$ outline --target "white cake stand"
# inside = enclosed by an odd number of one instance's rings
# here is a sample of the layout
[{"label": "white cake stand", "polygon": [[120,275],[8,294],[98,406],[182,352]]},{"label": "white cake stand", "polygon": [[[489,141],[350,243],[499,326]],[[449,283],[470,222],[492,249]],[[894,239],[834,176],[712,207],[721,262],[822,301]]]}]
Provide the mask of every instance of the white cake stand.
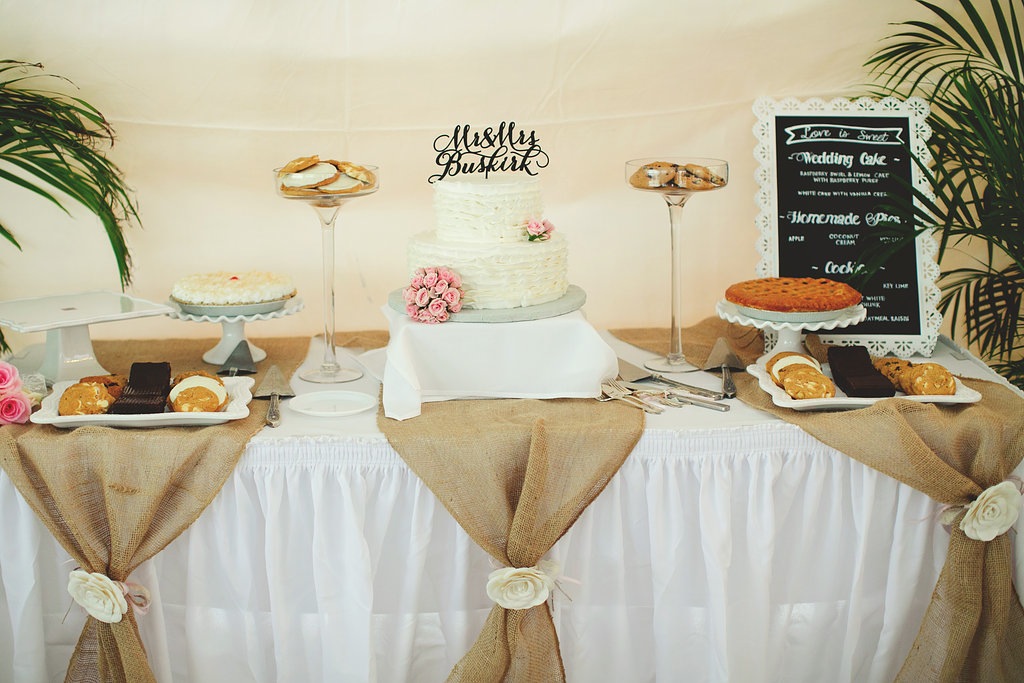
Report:
[{"label": "white cake stand", "polygon": [[745,326],[752,326],[765,332],[765,353],[760,360],[784,351],[806,353],[803,343],[803,333],[843,328],[862,322],[866,317],[866,308],[860,304],[838,311],[806,314],[775,313],[767,311],[757,311],[758,315],[773,316],[772,320],[748,314],[749,309],[745,309],[725,300],[720,300],[716,307],[717,314],[726,321]]},{"label": "white cake stand", "polygon": [[[247,341],[251,351],[254,362],[262,361],[267,357],[267,353],[245,338],[245,323],[273,319],[295,314],[304,308],[304,303],[300,297],[296,296],[290,299],[281,308],[268,312],[245,314],[247,309],[243,306],[231,307],[233,315],[215,314],[198,315],[184,312],[176,301],[169,300],[168,305],[171,310],[166,314],[172,318],[196,322],[220,323],[222,327],[222,336],[219,342],[202,356],[205,362],[215,365],[222,365],[241,341]],[[255,308],[248,310],[259,310]]]},{"label": "white cake stand", "polygon": [[171,310],[167,306],[124,294],[104,291],[96,291],[73,294],[48,296],[0,302],[0,325],[22,333],[46,332],[45,350],[37,368],[18,368],[24,372],[39,372],[49,383],[67,380],[76,380],[84,376],[109,374],[95,358],[89,330],[90,325],[166,314]]}]

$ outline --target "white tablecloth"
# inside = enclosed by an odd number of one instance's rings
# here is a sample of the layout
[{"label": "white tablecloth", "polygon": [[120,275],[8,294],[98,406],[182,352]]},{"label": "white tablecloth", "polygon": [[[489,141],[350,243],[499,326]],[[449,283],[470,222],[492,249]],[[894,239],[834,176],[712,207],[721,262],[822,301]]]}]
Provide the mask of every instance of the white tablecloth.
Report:
[{"label": "white tablecloth", "polygon": [[[936,521],[937,503],[823,445],[800,430],[735,402],[726,415],[689,407],[650,418],[642,440],[612,482],[551,552],[567,576],[554,599],[555,618],[569,681],[890,681],[913,641],[945,556],[948,535]],[[139,622],[152,665],[159,681],[439,681],[468,649],[491,607],[483,588],[492,564],[377,433],[371,412],[331,421],[304,418],[286,409],[284,426],[255,436],[222,492],[192,527],[132,576],[152,591],[155,608]],[[0,473],[0,681],[60,681],[85,617],[64,591],[71,562],[4,476]],[[714,376],[690,375],[695,381],[714,384]]]}]

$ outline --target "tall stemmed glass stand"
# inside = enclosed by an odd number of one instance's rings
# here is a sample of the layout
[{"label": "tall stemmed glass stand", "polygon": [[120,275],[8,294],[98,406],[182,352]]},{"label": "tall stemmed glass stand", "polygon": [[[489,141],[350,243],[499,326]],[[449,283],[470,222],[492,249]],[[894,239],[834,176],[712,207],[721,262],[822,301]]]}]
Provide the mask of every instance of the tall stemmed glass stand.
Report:
[{"label": "tall stemmed glass stand", "polygon": [[308,204],[315,212],[321,225],[323,277],[323,329],[324,343],[323,358],[320,367],[299,372],[299,377],[304,380],[316,383],[342,383],[358,379],[363,375],[362,371],[351,367],[343,367],[338,363],[335,345],[335,307],[334,286],[335,264],[335,222],[342,206],[353,199],[371,194],[379,188],[379,170],[373,166],[363,166],[374,174],[374,183],[359,191],[343,194],[292,195],[283,193],[278,182],[278,194],[287,199],[300,201]]},{"label": "tall stemmed glass stand", "polygon": [[646,368],[658,372],[683,372],[700,369],[686,361],[682,348],[683,290],[683,272],[682,255],[684,251],[682,212],[685,205],[693,195],[723,188],[728,183],[728,163],[719,159],[688,157],[664,157],[662,158],[638,159],[626,162],[626,179],[634,189],[661,194],[669,210],[671,250],[671,322],[669,351],[666,356],[649,360],[644,363]]}]

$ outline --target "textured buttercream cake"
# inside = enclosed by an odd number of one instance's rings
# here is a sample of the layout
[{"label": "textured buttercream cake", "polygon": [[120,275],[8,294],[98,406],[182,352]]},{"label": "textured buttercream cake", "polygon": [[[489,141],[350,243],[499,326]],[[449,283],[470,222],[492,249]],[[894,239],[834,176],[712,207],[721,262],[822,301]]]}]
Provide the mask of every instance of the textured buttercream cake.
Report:
[{"label": "textured buttercream cake", "polygon": [[238,305],[253,304],[274,301],[290,297],[295,294],[295,287],[291,278],[283,274],[261,271],[237,272],[221,272],[194,274],[181,278],[172,286],[171,298],[181,303],[197,305]]},{"label": "textured buttercream cake", "polygon": [[408,262],[410,274],[418,268],[445,266],[459,273],[464,291],[463,306],[472,309],[505,309],[542,304],[559,299],[568,289],[568,246],[563,236],[556,231],[545,240],[530,241],[527,226],[530,221],[543,219],[543,205],[539,182],[536,178],[507,174],[440,180],[434,183],[435,230],[414,235],[408,246]]}]

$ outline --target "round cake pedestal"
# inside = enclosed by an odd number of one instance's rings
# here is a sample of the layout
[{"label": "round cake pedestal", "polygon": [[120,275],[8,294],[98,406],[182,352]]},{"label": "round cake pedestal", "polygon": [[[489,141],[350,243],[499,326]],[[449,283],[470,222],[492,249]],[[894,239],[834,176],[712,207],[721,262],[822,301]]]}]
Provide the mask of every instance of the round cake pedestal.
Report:
[{"label": "round cake pedestal", "polygon": [[[762,330],[765,334],[765,354],[759,359],[765,359],[780,352],[789,351],[803,354],[807,353],[803,343],[803,333],[842,328],[862,322],[866,317],[866,308],[861,304],[837,311],[830,318],[822,319],[822,314],[807,315],[779,313],[772,319],[755,318],[741,311],[739,307],[729,301],[721,300],[716,307],[717,314],[723,319],[729,322]],[[772,313],[765,311],[766,316]],[[803,318],[815,318],[808,320]]]},{"label": "round cake pedestal", "polygon": [[203,322],[220,323],[222,329],[220,341],[202,356],[204,362],[214,365],[222,365],[240,342],[244,341],[248,343],[254,362],[262,361],[267,357],[267,353],[245,338],[245,323],[284,317],[297,313],[305,307],[301,298],[296,296],[290,299],[283,307],[271,312],[247,315],[197,315],[183,312],[179,304],[172,300],[167,303],[172,309],[168,317],[195,322]]},{"label": "round cake pedestal", "polygon": [[[507,309],[465,309],[450,315],[449,322],[475,323],[497,323],[533,321],[563,315],[580,309],[586,303],[586,292],[576,285],[569,285],[565,294],[558,299],[543,304]],[[403,288],[391,291],[388,298],[388,305],[396,312],[405,314],[405,302],[403,296]]]}]

